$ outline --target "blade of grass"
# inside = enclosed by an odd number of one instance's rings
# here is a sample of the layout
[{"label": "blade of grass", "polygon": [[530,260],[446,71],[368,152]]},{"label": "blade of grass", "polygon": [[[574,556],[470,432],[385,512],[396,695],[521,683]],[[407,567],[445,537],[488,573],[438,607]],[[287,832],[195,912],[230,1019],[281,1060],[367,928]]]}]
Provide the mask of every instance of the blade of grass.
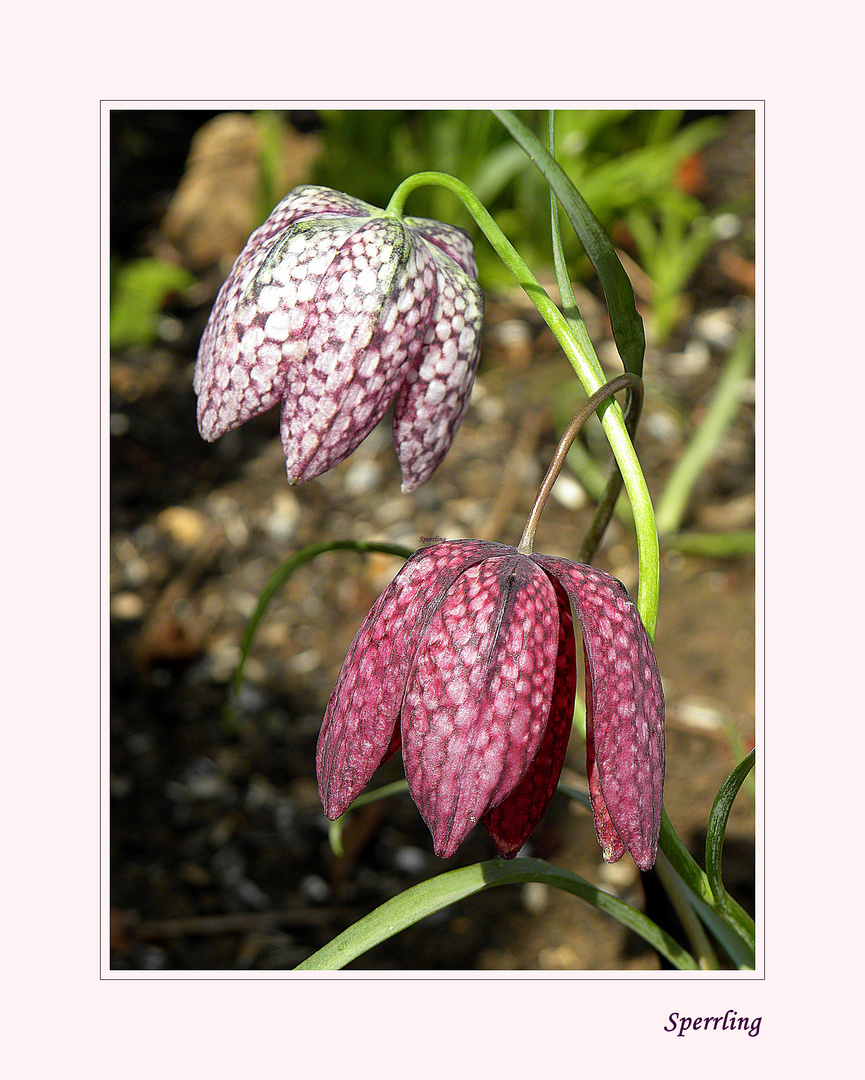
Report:
[{"label": "blade of grass", "polygon": [[[721,913],[714,907],[715,901],[706,875],[699,867],[675,835],[665,810],[662,823],[661,846],[668,856],[667,863],[687,887],[690,903],[715,938],[738,968],[751,970],[755,967],[753,922],[738,905]],[[560,781],[556,789],[567,797],[579,802],[588,812],[592,813],[591,800],[587,792]],[[581,731],[585,735],[584,723]]]},{"label": "blade of grass", "polygon": [[632,285],[607,234],[585,201],[556,161],[534,134],[512,113],[506,110],[491,110],[540,171],[553,189],[597,274],[606,297],[614,339],[626,370],[641,377],[645,345],[645,335],[642,320],[637,310]]},{"label": "blade of grass", "polygon": [[694,958],[657,925],[640,912],[617,898],[596,888],[583,878],[538,859],[521,858],[512,861],[496,859],[447,872],[412,887],[389,900],[341,934],[298,966],[297,971],[339,970],[373,947],[430,914],[483,890],[507,884],[521,884],[533,881],[548,884],[573,894],[635,932],[680,970],[699,970]]},{"label": "blade of grass", "polygon": [[236,694],[242,686],[245,664],[258,627],[275,595],[293,573],[301,567],[325,552],[337,550],[352,550],[369,553],[382,553],[404,558],[410,557],[414,552],[402,545],[380,542],[353,540],[331,541],[307,546],[284,560],[268,580],[261,593],[255,609],[247,622],[241,642],[241,654],[233,682],[233,689]]},{"label": "blade of grass", "polygon": [[407,558],[415,552],[401,545],[382,542],[354,540],[324,542],[307,546],[284,560],[267,581],[260,595],[255,609],[247,622],[241,642],[240,657],[232,684],[232,693],[223,711],[222,723],[226,733],[236,733],[238,726],[237,698],[242,687],[245,667],[256,632],[274,596],[296,570],[326,552],[336,550],[352,550],[369,553],[382,553]]},{"label": "blade of grass", "polygon": [[[550,192],[552,245],[555,270],[563,312],[577,338],[594,364],[600,378],[604,376],[580,312],[573,290],[565,259],[559,223],[557,198],[551,187]],[[577,554],[578,562],[588,563],[597,549],[613,514],[623,483],[622,475],[614,459],[592,523]],[[630,436],[633,441],[639,417],[642,394],[637,395],[629,388],[625,410],[625,422]],[[555,151],[555,111],[549,110],[549,139],[551,156]]]},{"label": "blade of grass", "polygon": [[755,762],[755,750],[752,750],[735,768],[721,786],[710,813],[707,829],[706,850],[706,870],[711,890],[719,907],[725,907],[731,899],[723,884],[721,866],[724,837],[731,807],[743,782],[754,766]]},{"label": "blade of grass", "polygon": [[[552,250],[556,277],[563,313],[593,366],[599,379],[605,382],[605,377],[577,303],[568,271],[564,254],[559,222],[557,202],[555,192],[550,188]],[[549,125],[550,153],[554,153],[555,140],[554,131],[554,110],[549,111]],[[521,147],[515,147],[521,152]]]}]

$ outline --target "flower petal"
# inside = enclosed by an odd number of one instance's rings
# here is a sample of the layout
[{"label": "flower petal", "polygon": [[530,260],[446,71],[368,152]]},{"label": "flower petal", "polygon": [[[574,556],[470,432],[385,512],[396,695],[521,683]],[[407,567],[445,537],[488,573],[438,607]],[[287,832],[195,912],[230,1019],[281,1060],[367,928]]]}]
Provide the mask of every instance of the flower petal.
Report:
[{"label": "flower petal", "polygon": [[621,859],[626,849],[625,844],[613,824],[602,793],[600,776],[595,753],[593,707],[593,695],[591,676],[591,667],[584,649],[586,689],[585,699],[586,709],[586,771],[596,834],[601,847],[604,860],[608,863],[615,863]]},{"label": "flower petal", "polygon": [[476,281],[478,274],[471,235],[463,229],[432,219],[408,217],[404,219],[407,226],[419,233],[427,240],[434,244],[443,251]]},{"label": "flower petal", "polygon": [[312,185],[300,185],[292,190],[277,206],[268,218],[268,222],[282,214],[280,229],[284,228],[298,220],[321,215],[368,217],[381,216],[381,209],[354,197],[324,186]]},{"label": "flower petal", "polygon": [[202,436],[210,442],[277,404],[283,397],[289,365],[296,369],[303,361],[306,349],[304,332],[317,283],[345,240],[358,229],[357,218],[315,219],[294,223],[266,248],[257,247],[246,266],[229,277],[218,299],[200,346],[195,385],[198,395],[198,424]]},{"label": "flower petal", "polygon": [[329,819],[340,816],[364,787],[387,755],[395,749],[395,728],[402,704],[407,678],[421,633],[456,578],[468,567],[491,553],[500,554],[502,546],[481,541],[468,540],[441,543],[420,550],[410,558],[374,605],[352,642],[328,705],[317,745],[317,771],[322,802]]},{"label": "flower petal", "polygon": [[402,491],[409,492],[419,487],[430,477],[447,453],[465,414],[475,377],[479,358],[483,320],[483,294],[476,282],[451,259],[436,248],[421,242],[433,254],[437,284],[437,297],[428,335],[416,366],[409,372],[396,398],[393,421],[394,439],[403,476]]},{"label": "flower petal", "polygon": [[[365,202],[329,188],[305,185],[295,188],[250,237],[221,289],[201,339],[194,375],[200,434],[210,442],[283,401],[281,428],[289,480],[293,483],[313,478],[344,459],[378,423],[406,382],[394,424],[406,492],[427,480],[448,449],[461,420],[474,379],[482,320],[482,299],[470,235],[463,230],[427,219],[398,219]],[[430,361],[420,375],[421,358],[428,352]]]},{"label": "flower petal", "polygon": [[222,286],[218,294],[200,342],[193,382],[198,399],[198,424],[203,438],[212,441],[254,416],[271,408],[281,399],[284,374],[275,368],[268,377],[265,370],[270,359],[269,352],[258,379],[238,390],[229,388],[232,369],[236,363],[248,374],[254,363],[254,357],[249,350],[241,357],[240,341],[244,331],[255,322],[257,312],[245,295],[279,236],[294,223],[313,215],[338,213],[344,216],[368,216],[375,213],[377,208],[327,188],[304,185],[294,189],[274,209],[263,224],[252,233]]},{"label": "flower petal", "polygon": [[489,807],[503,801],[522,779],[536,755],[544,734],[554,682],[558,639],[558,603],[550,580],[527,557],[512,553],[489,558],[467,569],[454,583],[422,634],[408,679],[401,720],[404,763],[410,791],[433,836],[435,852],[444,857],[451,856]]},{"label": "flower petal", "polygon": [[610,820],[639,868],[647,870],[655,863],[663,803],[664,750],[664,698],[654,652],[635,606],[620,582],[597,569],[556,558],[537,555],[532,558],[559,581],[571,597],[582,630],[591,703],[595,760],[601,792]]},{"label": "flower petal", "polygon": [[513,858],[533,831],[548,807],[561,773],[572,726],[576,685],[576,659],[573,626],[568,598],[557,582],[551,579],[558,600],[559,622],[559,640],[555,678],[545,733],[537,754],[520,783],[502,802],[484,815],[483,821],[501,857]]},{"label": "flower petal", "polygon": [[290,483],[307,481],[336,465],[352,452],[381,419],[395,397],[409,367],[417,360],[429,330],[435,296],[435,271],[431,250],[394,219],[373,219],[362,224],[347,239],[320,279],[303,333],[307,349],[303,363],[289,370],[280,425]]}]

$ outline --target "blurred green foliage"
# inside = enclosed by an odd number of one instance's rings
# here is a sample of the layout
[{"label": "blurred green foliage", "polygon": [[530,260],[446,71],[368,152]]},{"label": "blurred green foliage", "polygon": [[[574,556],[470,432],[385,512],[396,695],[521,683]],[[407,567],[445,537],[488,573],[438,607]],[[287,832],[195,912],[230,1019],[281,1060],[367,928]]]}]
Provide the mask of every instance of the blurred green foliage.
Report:
[{"label": "blurred green foliage", "polygon": [[110,348],[120,349],[149,344],[157,339],[159,314],[169,296],[187,289],[195,280],[192,274],[180,266],[155,258],[146,257],[111,267]]},{"label": "blurred green foliage", "polygon": [[698,201],[672,189],[659,197],[655,214],[638,205],[628,211],[625,220],[635,245],[637,260],[653,282],[651,306],[654,340],[659,343],[666,341],[682,313],[681,298],[687,284],[717,238],[713,224]]},{"label": "blurred green foliage", "polygon": [[[635,256],[654,282],[653,319],[657,339],[664,339],[673,327],[680,309],[679,296],[715,237],[705,208],[679,180],[686,162],[724,132],[724,117],[713,115],[686,120],[682,110],[559,110],[556,115],[556,158],[609,233],[631,240]],[[552,266],[549,220],[549,190],[541,176],[491,113],[477,110],[371,111],[320,111],[326,149],[316,168],[315,181],[356,195],[383,207],[398,184],[407,174],[433,169],[457,176],[476,193],[528,263],[537,268]],[[477,233],[466,211],[448,191],[429,187],[411,196],[410,213],[447,220]],[[477,250],[481,282],[487,289],[513,285],[508,273],[483,241]],[[575,236],[567,227],[563,231],[566,259],[575,281],[588,277],[591,269]],[[522,110],[516,114],[543,139],[547,121],[546,112]]]},{"label": "blurred green foliage", "polygon": [[[655,340],[663,342],[674,328],[683,309],[681,298],[693,273],[717,237],[706,209],[681,180],[690,160],[725,131],[723,115],[686,115],[682,110],[568,109],[556,112],[556,157],[609,234],[635,258],[652,280],[651,321]],[[318,110],[314,115],[325,147],[309,178],[384,207],[401,180],[418,171],[434,170],[457,176],[478,196],[535,272],[553,277],[548,187],[538,171],[488,110]],[[147,257],[112,270],[111,343],[116,349],[154,341],[159,313],[167,295],[186,288],[192,280],[181,268]],[[436,186],[413,192],[407,209],[410,214],[437,218],[468,229],[475,237],[481,285],[488,290],[513,288],[511,276],[474,225],[467,211],[451,193]],[[262,221],[284,194],[278,181],[282,126],[288,121],[285,112],[263,111],[255,113],[264,130],[259,217]],[[592,269],[569,225],[563,221],[564,254],[573,281],[591,279]],[[540,110],[519,110],[517,116],[545,141],[548,113]],[[740,213],[745,207],[720,208]]]}]

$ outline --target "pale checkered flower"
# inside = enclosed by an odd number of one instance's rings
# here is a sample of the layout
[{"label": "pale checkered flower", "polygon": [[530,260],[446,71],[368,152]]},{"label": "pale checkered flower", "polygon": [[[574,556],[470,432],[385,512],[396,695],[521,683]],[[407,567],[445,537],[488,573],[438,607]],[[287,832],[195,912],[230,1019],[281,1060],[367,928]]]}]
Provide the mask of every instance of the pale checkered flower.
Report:
[{"label": "pale checkered flower", "polygon": [[194,376],[200,434],[210,442],[281,402],[280,429],[290,484],[306,481],[337,465],[361,443],[393,404],[393,434],[406,492],[416,489],[428,479],[447,453],[466,410],[477,367],[483,319],[483,303],[470,236],[461,230],[433,220],[396,216],[329,188],[305,185],[294,189],[251,236],[222,287],[201,340]]}]

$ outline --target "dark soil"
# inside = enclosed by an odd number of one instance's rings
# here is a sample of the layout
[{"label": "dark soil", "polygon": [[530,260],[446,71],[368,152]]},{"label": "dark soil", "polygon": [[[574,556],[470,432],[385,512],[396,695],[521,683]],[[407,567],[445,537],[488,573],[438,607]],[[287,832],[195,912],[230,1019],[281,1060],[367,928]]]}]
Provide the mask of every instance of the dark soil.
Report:
[{"label": "dark soil", "polygon": [[[390,540],[416,549],[424,537],[475,536],[515,544],[563,423],[556,404],[577,384],[549,332],[515,294],[488,297],[482,368],[472,403],[450,454],[429,483],[411,497],[402,494],[387,420],[342,465],[304,487],[287,487],[275,411],[208,446],[197,434],[191,381],[197,342],[222,275],[213,269],[186,295],[168,301],[156,344],[114,354],[111,367],[111,755],[112,967],[117,970],[288,970],[390,896],[439,872],[495,856],[486,832],[477,829],[452,860],[435,858],[429,835],[407,793],[352,813],[340,859],[332,853],[315,783],[314,748],[325,705],[354,632],[401,560],[332,551],[296,572],[274,599],[255,639],[240,696],[229,693],[244,628],[265,582],[282,560],[308,543],[339,538]],[[722,560],[681,554],[665,548],[656,648],[668,702],[666,803],[670,818],[700,863],[707,819],[717,789],[754,737],[754,558],[746,555]],[[492,889],[422,921],[363,956],[352,968],[372,970],[652,970],[662,963],[646,944],[577,899],[540,885]],[[692,307],[669,346],[646,355],[647,402],[636,447],[655,498],[703,412],[727,353],[720,330],[745,326],[752,310],[746,251],[719,244],[696,275],[688,295]],[[589,813],[559,794],[524,851],[567,868],[651,913],[681,937],[653,874],[641,875],[627,857],[613,867],[603,864]],[[163,156],[146,181],[117,149],[112,181],[120,255],[128,258],[135,243],[166,250],[159,226],[188,151],[192,115],[165,114]],[[746,400],[694,492],[684,527],[725,531],[754,527],[754,402]],[[704,202],[753,188],[753,134],[746,114],[732,115],[725,145],[706,153]],[[733,807],[724,853],[727,888],[751,911],[754,891],[753,793],[746,785]],[[545,511],[536,542],[541,551],[571,556],[591,518],[590,505],[567,506],[553,499]],[[637,566],[632,532],[615,520],[594,560],[634,590]],[[584,308],[600,356],[608,357],[606,327],[587,293]],[[585,784],[580,739],[573,737],[565,779]],[[398,754],[375,780],[385,782],[402,776]]]}]

